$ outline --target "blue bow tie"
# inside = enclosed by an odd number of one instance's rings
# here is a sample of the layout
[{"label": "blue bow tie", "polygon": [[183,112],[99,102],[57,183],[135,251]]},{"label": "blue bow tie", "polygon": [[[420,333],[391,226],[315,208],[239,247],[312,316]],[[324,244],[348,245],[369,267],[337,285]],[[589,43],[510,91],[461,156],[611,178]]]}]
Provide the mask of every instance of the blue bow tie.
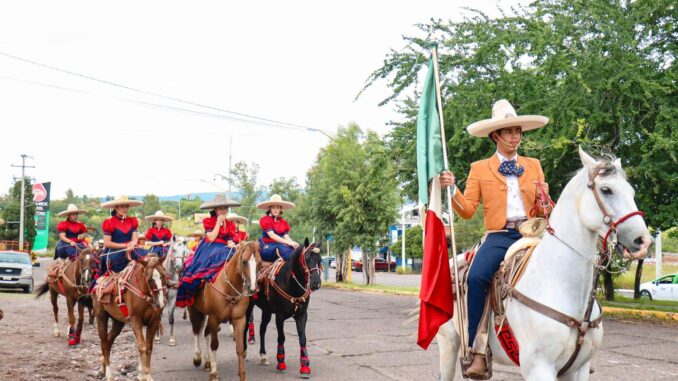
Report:
[{"label": "blue bow tie", "polygon": [[499,165],[498,171],[505,176],[514,175],[519,177],[519,176],[523,175],[525,170],[524,167],[518,166],[516,160],[514,159],[512,160],[506,160]]}]

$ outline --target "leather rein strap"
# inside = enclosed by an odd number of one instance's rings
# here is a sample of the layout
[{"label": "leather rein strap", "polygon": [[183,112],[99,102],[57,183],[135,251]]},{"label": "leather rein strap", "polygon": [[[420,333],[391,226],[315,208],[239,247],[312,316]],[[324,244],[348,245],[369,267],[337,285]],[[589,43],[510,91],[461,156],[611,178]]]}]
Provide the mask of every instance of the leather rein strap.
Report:
[{"label": "leather rein strap", "polygon": [[[314,247],[314,244],[311,244],[302,251],[300,260],[306,279],[306,284],[303,288],[305,293],[298,297],[294,297],[290,295],[286,292],[277,284],[275,280],[275,276],[269,277],[269,282],[273,287],[280,295],[291,303],[294,307],[295,313],[301,303],[306,303],[311,293],[310,284],[310,272],[308,268],[305,260],[305,256],[306,252]],[[290,270],[290,271],[294,277],[293,269],[292,264]]]}]

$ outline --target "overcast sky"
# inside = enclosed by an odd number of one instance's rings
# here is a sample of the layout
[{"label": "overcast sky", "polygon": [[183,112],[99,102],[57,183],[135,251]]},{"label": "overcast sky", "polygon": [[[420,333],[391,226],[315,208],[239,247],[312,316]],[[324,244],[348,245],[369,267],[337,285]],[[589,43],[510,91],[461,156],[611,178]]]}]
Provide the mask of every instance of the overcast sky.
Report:
[{"label": "overcast sky", "polygon": [[319,148],[329,140],[318,132],[278,128],[169,109],[179,108],[220,115],[225,113],[129,91],[7,57],[7,54],[126,86],[223,109],[333,132],[340,126],[353,122],[383,134],[388,132],[387,122],[399,118],[390,106],[378,107],[378,102],[389,94],[383,84],[368,91],[357,101],[353,101],[369,74],[380,65],[390,48],[401,49],[405,44],[400,36],[416,33],[415,25],[431,18],[460,19],[463,6],[473,6],[496,16],[498,4],[506,8],[517,1],[362,1],[315,1],[186,2],[167,1],[119,1],[104,3],[88,1],[26,1],[4,2],[0,6],[0,129],[3,138],[0,153],[0,194],[4,194],[21,171],[10,164],[20,164],[22,152],[34,156],[27,174],[39,181],[52,181],[53,198],[62,198],[69,187],[79,195],[157,194],[167,195],[214,191],[227,186],[222,179],[211,185],[215,174],[228,172],[229,136],[232,140],[232,161],[256,162],[261,166],[260,183],[266,185],[276,176],[295,177],[302,186]]}]

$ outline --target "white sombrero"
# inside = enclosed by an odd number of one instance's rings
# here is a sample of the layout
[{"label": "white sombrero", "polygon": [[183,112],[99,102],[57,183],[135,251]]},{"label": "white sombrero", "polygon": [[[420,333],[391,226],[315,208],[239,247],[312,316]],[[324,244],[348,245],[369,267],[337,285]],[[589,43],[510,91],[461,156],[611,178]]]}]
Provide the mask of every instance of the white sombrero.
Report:
[{"label": "white sombrero", "polygon": [[237,207],[241,205],[241,204],[235,201],[227,199],[225,195],[221,194],[217,194],[212,201],[205,202],[201,204],[200,209],[214,209],[218,207]]},{"label": "white sombrero", "polygon": [[257,206],[258,209],[267,210],[272,206],[276,205],[281,206],[283,210],[292,209],[296,206],[294,203],[287,201],[283,201],[280,195],[276,194],[273,194],[268,202],[266,201],[258,203]]},{"label": "white sombrero", "polygon": [[174,218],[164,215],[165,214],[161,211],[156,211],[154,215],[144,217],[148,221],[152,221],[160,219],[166,222],[172,221],[173,219]]},{"label": "white sombrero", "polygon": [[127,197],[129,196],[120,196],[116,198],[116,199],[102,203],[101,206],[103,208],[113,209],[117,206],[122,205],[129,205],[130,207],[134,207],[143,205],[143,202],[138,200],[132,200]]},{"label": "white sombrero", "polygon": [[75,213],[78,214],[84,214],[89,212],[86,210],[80,209],[74,204],[68,204],[67,209],[57,214],[57,217],[60,217]]},{"label": "white sombrero", "polygon": [[194,233],[190,234],[190,236],[197,237],[201,237],[205,236],[205,233],[200,230],[201,229],[196,229]]},{"label": "white sombrero", "polygon": [[494,103],[492,110],[492,115],[491,119],[486,119],[473,123],[466,128],[470,135],[478,137],[486,137],[492,132],[502,128],[511,127],[521,127],[523,132],[540,128],[546,125],[550,121],[547,117],[536,115],[528,115],[518,116],[513,107],[507,100],[502,99]]},{"label": "white sombrero", "polygon": [[227,220],[230,221],[236,221],[241,223],[246,224],[248,223],[248,219],[235,213],[228,213],[227,216]]}]

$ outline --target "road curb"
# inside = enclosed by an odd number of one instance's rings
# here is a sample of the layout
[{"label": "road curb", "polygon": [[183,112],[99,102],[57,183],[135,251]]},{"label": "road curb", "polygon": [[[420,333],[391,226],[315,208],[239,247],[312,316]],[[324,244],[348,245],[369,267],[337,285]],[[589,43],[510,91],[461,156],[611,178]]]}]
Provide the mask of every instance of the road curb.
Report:
[{"label": "road curb", "polygon": [[[648,310],[628,309],[624,308],[603,306],[603,312],[606,317],[654,322],[663,322],[678,323],[678,313],[660,311]],[[336,283],[324,283],[322,287],[358,292],[363,292],[379,294],[385,294],[405,296],[419,296],[418,292],[383,289],[368,289]]]},{"label": "road curb", "polygon": [[603,314],[608,317],[639,320],[644,321],[654,321],[665,322],[678,323],[678,313],[666,312],[662,311],[646,310],[628,309],[616,307],[611,307],[603,306]]}]

